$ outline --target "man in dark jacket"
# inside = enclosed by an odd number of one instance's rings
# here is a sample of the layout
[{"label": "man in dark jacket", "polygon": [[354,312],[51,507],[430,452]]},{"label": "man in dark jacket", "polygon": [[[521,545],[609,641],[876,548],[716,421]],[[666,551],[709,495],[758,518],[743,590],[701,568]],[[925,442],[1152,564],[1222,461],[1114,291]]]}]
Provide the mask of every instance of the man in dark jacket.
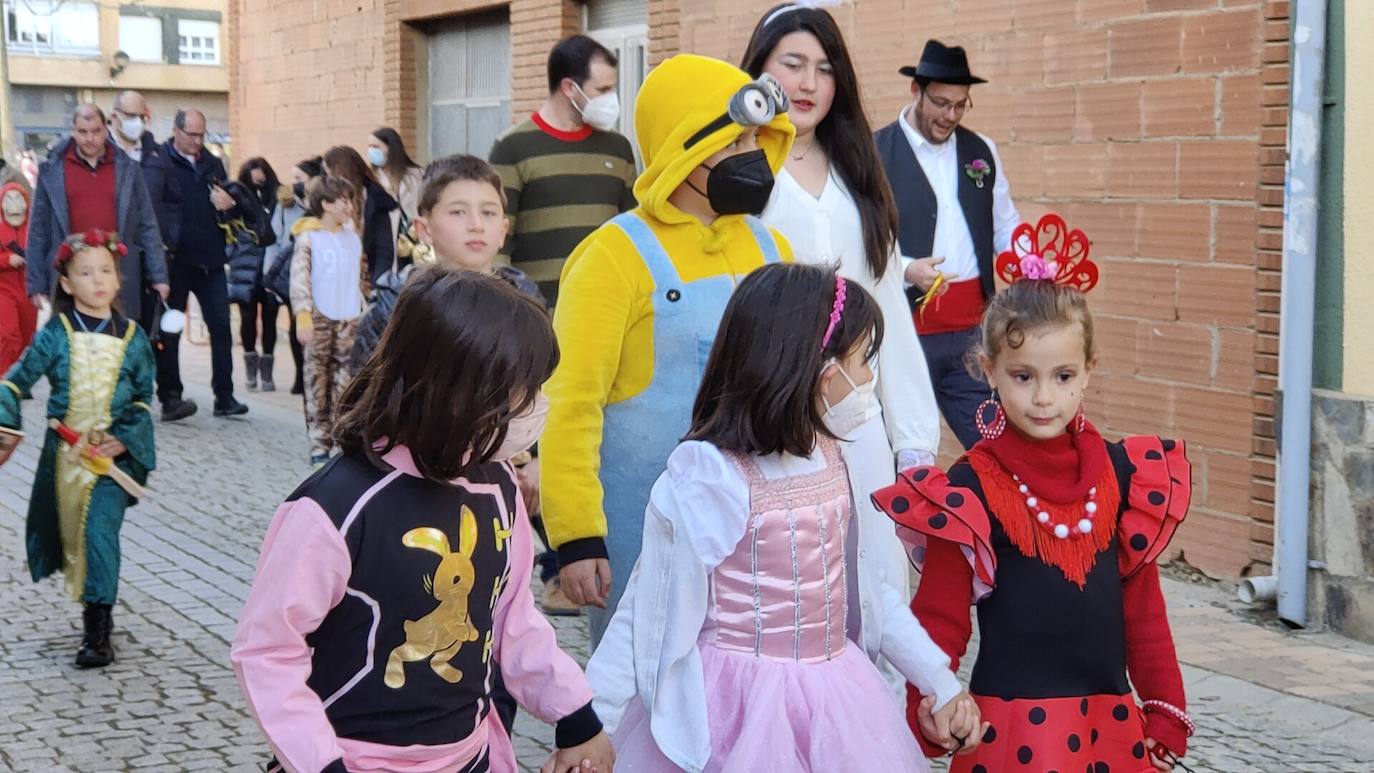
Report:
[{"label": "man in dark jacket", "polygon": [[[181,196],[168,167],[165,150],[146,128],[152,117],[144,97],[137,91],[127,90],[117,94],[111,114],[110,134],[117,148],[140,165],[153,206],[164,246],[176,243],[181,214],[180,205]],[[146,287],[140,324],[154,342],[155,352],[164,346],[161,332],[155,329],[160,318],[159,297]],[[195,401],[174,398],[162,403],[162,417],[165,422],[184,419],[197,412]]]},{"label": "man in dark jacket", "polygon": [[27,291],[39,304],[51,295],[56,279],[52,264],[59,247],[69,234],[97,228],[119,232],[121,239],[132,248],[120,262],[121,284],[119,310],[130,319],[140,319],[141,298],[145,282],[163,297],[169,294],[168,272],[160,233],[153,205],[138,165],[109,143],[105,114],[95,105],[81,104],[73,111],[72,137],[59,143],[41,166],[32,205],[27,251]]},{"label": "man in dark jacket", "polygon": [[[232,377],[232,344],[225,272],[226,257],[226,234],[219,224],[219,213],[234,209],[235,201],[223,188],[227,177],[222,161],[203,149],[207,123],[204,114],[195,109],[181,109],[176,114],[172,139],[163,148],[168,173],[181,193],[181,216],[170,251],[171,294],[167,302],[173,308],[184,312],[189,293],[195,294],[210,335],[215,417],[246,414],[249,407],[234,399]],[[181,400],[182,386],[179,369],[179,335],[162,335],[163,347],[157,352],[159,397],[165,408],[170,401]]]}]

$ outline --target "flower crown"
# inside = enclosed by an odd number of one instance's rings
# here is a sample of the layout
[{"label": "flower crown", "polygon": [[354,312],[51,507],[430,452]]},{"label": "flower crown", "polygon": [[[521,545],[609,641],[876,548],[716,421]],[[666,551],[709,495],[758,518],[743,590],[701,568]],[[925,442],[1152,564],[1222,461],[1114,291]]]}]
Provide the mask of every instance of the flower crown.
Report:
[{"label": "flower crown", "polygon": [[[79,234],[84,243],[80,249],[102,246],[109,250],[115,257],[124,257],[128,251],[127,246],[119,240],[118,235],[114,232],[95,229]],[[71,260],[79,250],[73,247],[70,242],[64,241],[59,247],[54,262],[54,266],[59,266]]]},{"label": "flower crown", "polygon": [[1012,233],[1010,249],[999,254],[995,262],[995,273],[1008,284],[1023,280],[1041,281],[1048,280],[1057,284],[1070,286],[1082,292],[1088,292],[1097,284],[1099,277],[1098,267],[1088,258],[1090,243],[1084,232],[1078,229],[1069,230],[1063,218],[1056,214],[1050,213],[1043,216],[1035,226],[1025,223],[1020,224]]}]

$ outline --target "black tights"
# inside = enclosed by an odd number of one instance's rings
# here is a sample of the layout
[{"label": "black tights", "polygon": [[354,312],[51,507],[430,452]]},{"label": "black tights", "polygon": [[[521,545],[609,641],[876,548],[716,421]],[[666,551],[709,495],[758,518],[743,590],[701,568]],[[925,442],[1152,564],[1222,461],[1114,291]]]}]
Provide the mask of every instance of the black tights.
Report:
[{"label": "black tights", "polygon": [[277,334],[277,320],[280,303],[274,295],[258,287],[254,292],[251,301],[247,303],[237,302],[240,313],[240,333],[241,343],[244,351],[250,353],[254,352],[258,338],[258,313],[261,309],[262,321],[262,329],[261,338],[263,355],[270,355],[274,353]]}]

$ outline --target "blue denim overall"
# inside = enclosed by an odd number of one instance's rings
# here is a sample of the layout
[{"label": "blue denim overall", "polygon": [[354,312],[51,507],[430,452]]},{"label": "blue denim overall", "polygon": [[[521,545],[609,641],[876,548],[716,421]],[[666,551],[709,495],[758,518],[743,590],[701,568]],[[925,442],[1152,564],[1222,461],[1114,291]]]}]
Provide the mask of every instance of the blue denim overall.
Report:
[{"label": "blue denim overall", "polygon": [[[652,485],[665,469],[669,455],[689,429],[691,412],[716,332],[731,294],[742,276],[723,274],[684,283],[656,235],[638,215],[626,212],[609,221],[627,234],[653,278],[653,370],[649,386],[637,396],[605,406],[600,471],[608,533],[606,539],[613,580],[607,610],[590,609],[592,647],[596,647],[621,597],[641,548],[644,517]],[[769,230],[757,218],[745,218],[766,263],[780,262],[780,251]]]}]

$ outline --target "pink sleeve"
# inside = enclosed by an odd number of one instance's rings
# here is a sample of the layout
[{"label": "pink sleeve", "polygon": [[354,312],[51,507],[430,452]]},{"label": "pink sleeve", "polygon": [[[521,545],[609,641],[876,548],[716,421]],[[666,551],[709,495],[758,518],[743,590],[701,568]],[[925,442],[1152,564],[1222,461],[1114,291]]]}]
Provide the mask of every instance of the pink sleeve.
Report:
[{"label": "pink sleeve", "polygon": [[533,562],[533,535],[522,497],[516,496],[517,506],[509,544],[511,568],[507,584],[497,605],[494,624],[495,638],[492,657],[499,663],[506,686],[519,703],[542,721],[553,724],[591,703],[593,693],[580,666],[559,647],[553,628],[536,607],[530,587]]},{"label": "pink sleeve", "polygon": [[288,770],[313,773],[344,757],[319,696],[305,683],[311,672],[311,650],[305,639],[343,597],[352,566],[349,553],[340,533],[316,502],[305,498],[281,506],[267,532],[252,588],[240,618],[231,651],[231,660],[248,704],[278,758]]}]

